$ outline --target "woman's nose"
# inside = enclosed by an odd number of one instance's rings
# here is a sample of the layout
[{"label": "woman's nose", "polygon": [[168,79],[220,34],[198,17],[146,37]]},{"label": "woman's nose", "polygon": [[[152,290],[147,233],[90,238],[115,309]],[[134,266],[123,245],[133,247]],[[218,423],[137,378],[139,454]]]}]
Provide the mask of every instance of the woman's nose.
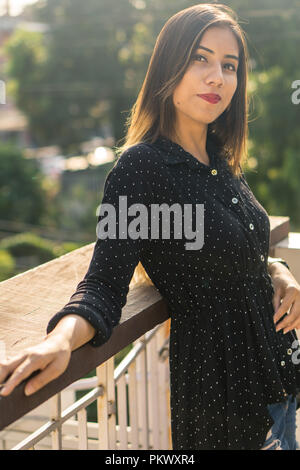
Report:
[{"label": "woman's nose", "polygon": [[206,82],[209,84],[214,84],[220,86],[224,84],[224,79],[222,70],[222,66],[220,65],[221,66],[216,66],[212,68],[212,69],[206,78]]}]

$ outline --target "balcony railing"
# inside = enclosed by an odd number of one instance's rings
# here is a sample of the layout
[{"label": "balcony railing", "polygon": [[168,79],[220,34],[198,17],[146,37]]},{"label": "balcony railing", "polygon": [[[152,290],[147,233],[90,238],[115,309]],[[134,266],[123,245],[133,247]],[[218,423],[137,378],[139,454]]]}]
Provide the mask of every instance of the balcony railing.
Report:
[{"label": "balcony railing", "polygon": [[[0,444],[3,449],[84,449],[172,449],[170,422],[169,391],[169,338],[170,314],[165,301],[154,286],[142,285],[130,289],[120,322],[115,328],[111,338],[98,349],[86,344],[72,353],[68,368],[62,375],[31,396],[24,395],[25,380],[8,397],[0,397]],[[0,283],[0,316],[0,340],[5,343],[7,356],[13,355],[32,345],[39,343],[45,335],[46,326],[51,316],[64,305],[87,270],[94,244],[91,244]],[[289,263],[294,274],[300,267],[300,239],[297,255],[288,259],[289,221],[288,217],[270,217],[271,227],[270,256],[283,256]],[[74,390],[89,390],[84,396],[63,407],[64,396],[69,393],[75,395]],[[86,408],[95,401],[97,405],[97,422],[88,422]],[[133,347],[116,368],[115,355],[129,345]],[[41,423],[41,416],[32,413],[43,404],[47,406],[48,419]],[[96,377],[82,378],[95,369]]]},{"label": "balcony railing", "polygon": [[[80,380],[71,385],[68,389],[84,390],[93,387],[91,391],[61,412],[61,393],[55,395],[52,401],[52,408],[51,419],[12,448],[12,450],[23,450],[33,448],[46,437],[50,435],[50,439],[43,443],[43,448],[62,449],[78,448],[82,450],[93,449],[170,449],[170,437],[168,433],[169,411],[167,398],[169,389],[168,372],[168,336],[165,340],[165,324],[156,327],[142,336],[140,340],[136,341],[132,349],[118,366],[114,369],[114,357],[109,359],[96,369],[97,373],[95,377]],[[97,407],[98,423],[87,423],[86,407],[97,399]],[[158,342],[163,343],[158,350]],[[119,417],[116,425],[116,413]],[[126,422],[129,415],[129,426]],[[77,421],[73,418],[77,415]],[[65,422],[67,427],[63,429]]]}]

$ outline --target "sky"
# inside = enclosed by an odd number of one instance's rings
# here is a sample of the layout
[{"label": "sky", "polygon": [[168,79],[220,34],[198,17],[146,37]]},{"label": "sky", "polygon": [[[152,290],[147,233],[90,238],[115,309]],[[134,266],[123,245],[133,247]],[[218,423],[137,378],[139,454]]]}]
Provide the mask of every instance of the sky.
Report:
[{"label": "sky", "polygon": [[[11,15],[15,16],[16,15],[20,14],[22,10],[24,7],[25,6],[29,4],[36,3],[37,0],[10,0],[10,5]],[[5,0],[0,0],[0,14],[2,14],[5,6],[6,2]]]}]

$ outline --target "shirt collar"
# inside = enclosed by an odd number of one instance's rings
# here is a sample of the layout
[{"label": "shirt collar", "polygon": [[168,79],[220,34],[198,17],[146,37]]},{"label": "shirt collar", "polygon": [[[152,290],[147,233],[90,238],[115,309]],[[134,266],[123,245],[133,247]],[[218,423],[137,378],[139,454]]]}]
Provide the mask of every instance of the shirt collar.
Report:
[{"label": "shirt collar", "polygon": [[165,164],[170,165],[174,165],[180,163],[186,163],[190,168],[194,169],[198,169],[212,170],[213,168],[217,168],[219,158],[214,144],[208,137],[207,142],[207,151],[209,155],[210,161],[209,166],[201,162],[195,157],[184,149],[178,144],[167,138],[163,136],[159,136],[155,143],[155,144],[161,152],[162,157]]}]

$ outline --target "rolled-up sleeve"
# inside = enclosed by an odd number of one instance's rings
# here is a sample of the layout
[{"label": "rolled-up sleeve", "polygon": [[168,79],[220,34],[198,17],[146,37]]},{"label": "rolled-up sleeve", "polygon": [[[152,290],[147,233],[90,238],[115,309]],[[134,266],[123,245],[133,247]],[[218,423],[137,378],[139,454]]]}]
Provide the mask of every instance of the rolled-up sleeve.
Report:
[{"label": "rolled-up sleeve", "polygon": [[[110,337],[115,326],[119,323],[123,306],[125,305],[130,284],[135,268],[140,260],[140,256],[144,245],[144,238],[137,238],[131,231],[128,236],[127,229],[130,223],[141,214],[138,210],[135,215],[128,215],[129,206],[136,203],[142,204],[149,210],[151,191],[150,177],[149,154],[147,159],[142,146],[138,145],[124,151],[115,165],[108,174],[105,181],[103,196],[99,212],[97,228],[97,236],[91,261],[88,270],[65,306],[51,318],[47,326],[47,333],[53,330],[62,317],[68,314],[75,314],[85,318],[96,329],[96,335],[88,342],[96,348],[106,342]],[[109,215],[110,227],[109,237],[105,238],[99,231],[100,226],[108,233],[108,227],[104,228],[104,219],[107,220],[108,212],[104,208],[104,204],[110,204],[116,217]],[[124,209],[124,198],[120,201],[121,196],[127,196],[127,210]],[[124,226],[127,231],[124,237]],[[122,226],[119,234],[120,221]],[[134,232],[139,232],[138,226]]]}]

